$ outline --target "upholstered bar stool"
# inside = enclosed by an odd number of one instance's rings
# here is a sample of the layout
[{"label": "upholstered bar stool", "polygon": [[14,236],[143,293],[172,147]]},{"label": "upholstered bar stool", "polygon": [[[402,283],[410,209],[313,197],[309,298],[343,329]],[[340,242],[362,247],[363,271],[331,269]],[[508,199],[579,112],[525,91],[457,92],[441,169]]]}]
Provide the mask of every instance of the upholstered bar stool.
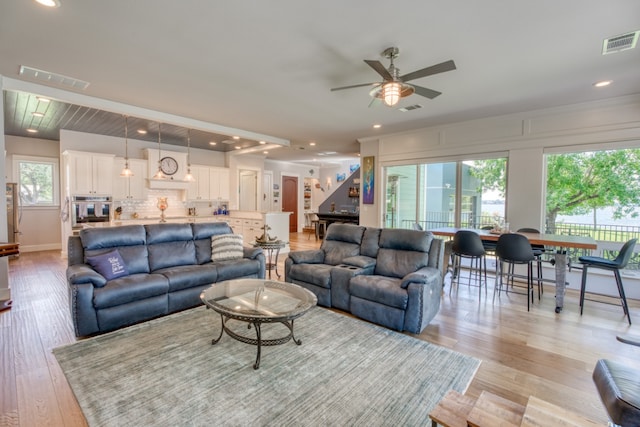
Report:
[{"label": "upholstered bar stool", "polygon": [[453,268],[453,275],[451,281],[450,293],[455,281],[459,286],[461,265],[461,261],[465,258],[470,260],[469,279],[468,285],[471,285],[471,277],[475,271],[481,296],[482,280],[483,273],[484,275],[485,293],[487,280],[486,271],[486,262],[485,251],[481,239],[477,233],[469,230],[458,230],[454,236],[452,246],[452,253],[454,257]]},{"label": "upholstered bar stool", "polygon": [[618,255],[613,261],[605,258],[592,256],[584,256],[579,258],[579,262],[583,265],[580,300],[580,314],[582,315],[585,300],[587,271],[589,267],[613,271],[617,286],[620,300],[624,313],[628,319],[628,323],[631,324],[630,315],[626,298],[622,281],[620,274],[620,270],[625,268],[633,252],[637,239],[634,238],[626,242],[621,249]]},{"label": "upholstered bar stool", "polygon": [[628,367],[620,363],[611,360],[601,359],[597,363],[593,373],[593,379],[601,399],[612,422],[619,426],[640,426],[640,371]]},{"label": "upholstered bar stool", "polygon": [[[513,277],[513,267],[517,264],[523,264],[527,265],[527,290],[525,295],[527,296],[527,310],[530,311],[530,305],[533,301],[533,280],[532,263],[535,259],[532,248],[527,238],[519,234],[509,233],[500,235],[497,243],[496,252],[499,262],[499,277],[496,277],[496,285],[494,288],[494,300],[497,289],[499,297],[502,290],[504,271],[504,263],[508,263],[508,270]],[[508,293],[508,282],[506,289]]]}]

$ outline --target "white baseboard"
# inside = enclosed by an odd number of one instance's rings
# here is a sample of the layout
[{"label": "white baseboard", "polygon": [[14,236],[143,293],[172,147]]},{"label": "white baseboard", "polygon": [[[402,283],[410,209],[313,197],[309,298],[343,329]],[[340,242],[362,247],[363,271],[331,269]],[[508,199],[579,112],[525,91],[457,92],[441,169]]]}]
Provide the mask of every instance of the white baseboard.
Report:
[{"label": "white baseboard", "polygon": [[62,247],[60,243],[50,243],[52,244],[30,245],[22,245],[22,243],[19,247],[19,251],[22,252],[32,252],[52,250],[60,250]]}]

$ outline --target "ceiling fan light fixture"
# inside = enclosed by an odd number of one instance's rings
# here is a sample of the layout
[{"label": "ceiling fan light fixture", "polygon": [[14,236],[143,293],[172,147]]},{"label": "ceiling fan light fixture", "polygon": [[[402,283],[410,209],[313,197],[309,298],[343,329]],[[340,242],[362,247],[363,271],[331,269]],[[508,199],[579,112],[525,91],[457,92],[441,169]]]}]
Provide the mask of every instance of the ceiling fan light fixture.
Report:
[{"label": "ceiling fan light fixture", "polygon": [[401,90],[402,86],[401,83],[393,81],[395,82],[391,82],[385,83],[382,87],[382,97],[383,101],[386,105],[391,107],[395,105],[399,102],[401,95]]}]

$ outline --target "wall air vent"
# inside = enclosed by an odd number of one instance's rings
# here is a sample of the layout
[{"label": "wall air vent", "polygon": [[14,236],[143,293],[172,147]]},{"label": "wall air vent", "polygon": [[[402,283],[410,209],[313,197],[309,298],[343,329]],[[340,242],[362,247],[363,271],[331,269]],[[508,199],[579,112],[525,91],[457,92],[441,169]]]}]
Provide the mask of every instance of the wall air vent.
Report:
[{"label": "wall air vent", "polygon": [[603,55],[620,52],[626,50],[634,48],[636,46],[640,32],[640,30],[628,33],[609,38],[604,40],[602,53]]},{"label": "wall air vent", "polygon": [[407,106],[405,107],[399,108],[399,111],[405,112],[414,110],[418,109],[423,108],[422,105],[418,104],[414,104],[414,105]]},{"label": "wall air vent", "polygon": [[40,70],[30,67],[22,65],[19,70],[19,74],[24,77],[40,82],[72,89],[86,90],[90,83],[85,81],[62,75],[46,71]]}]

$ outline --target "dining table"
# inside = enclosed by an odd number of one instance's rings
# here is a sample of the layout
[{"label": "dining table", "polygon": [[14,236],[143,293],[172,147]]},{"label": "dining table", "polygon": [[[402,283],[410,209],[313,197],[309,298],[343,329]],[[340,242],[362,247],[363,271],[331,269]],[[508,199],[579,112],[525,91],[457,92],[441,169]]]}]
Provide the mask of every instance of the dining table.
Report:
[{"label": "dining table", "polygon": [[[589,236],[563,235],[541,233],[521,232],[516,232],[526,237],[532,245],[542,245],[555,248],[554,252],[555,268],[555,295],[556,303],[555,312],[560,313],[563,309],[566,286],[567,262],[567,248],[575,248],[592,250],[597,249],[597,245],[596,240]],[[483,241],[497,241],[503,232],[492,230],[471,229],[467,228],[447,227],[429,229],[434,235],[451,238],[460,230],[470,230],[476,232]],[[449,255],[445,250],[445,256],[447,260]]]}]

